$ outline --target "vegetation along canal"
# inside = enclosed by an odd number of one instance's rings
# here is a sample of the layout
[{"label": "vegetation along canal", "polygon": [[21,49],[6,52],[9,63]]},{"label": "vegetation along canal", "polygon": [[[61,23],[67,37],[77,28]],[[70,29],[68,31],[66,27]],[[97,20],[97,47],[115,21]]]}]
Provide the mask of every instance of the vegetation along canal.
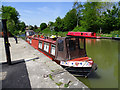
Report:
[{"label": "vegetation along canal", "polygon": [[103,39],[87,39],[86,41],[87,55],[93,59],[96,64],[98,64],[98,68],[96,72],[91,74],[88,78],[81,77],[77,77],[78,79],[84,83],[90,88],[118,88],[118,65],[120,62],[120,60],[118,60],[118,54],[120,57],[120,52],[118,52],[120,48],[117,47],[120,45],[120,41],[111,40]]}]

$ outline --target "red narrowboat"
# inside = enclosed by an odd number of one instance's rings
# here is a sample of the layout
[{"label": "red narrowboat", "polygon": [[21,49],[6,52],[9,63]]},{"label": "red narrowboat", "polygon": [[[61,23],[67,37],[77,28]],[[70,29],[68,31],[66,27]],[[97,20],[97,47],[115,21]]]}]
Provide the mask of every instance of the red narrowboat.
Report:
[{"label": "red narrowboat", "polygon": [[92,32],[68,32],[68,34],[66,35],[73,36],[81,36],[89,38],[98,38],[100,37],[96,36],[96,33]]},{"label": "red narrowboat", "polygon": [[60,65],[71,73],[75,75],[76,76],[88,76],[91,72],[96,70],[97,68],[97,66],[92,59],[92,58],[87,57],[86,48],[85,37],[79,36],[75,35],[77,36],[60,37],[52,39],[54,38],[46,38],[46,37],[44,38],[28,36],[26,37],[26,41],[32,46],[36,49],[38,50],[47,56]]}]

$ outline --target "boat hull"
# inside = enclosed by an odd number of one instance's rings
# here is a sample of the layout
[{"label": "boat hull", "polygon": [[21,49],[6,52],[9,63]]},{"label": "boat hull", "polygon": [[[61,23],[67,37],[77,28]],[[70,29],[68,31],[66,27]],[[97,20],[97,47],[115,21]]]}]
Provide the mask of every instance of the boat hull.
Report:
[{"label": "boat hull", "polygon": [[92,66],[93,67],[73,67],[65,66],[61,65],[63,68],[67,70],[67,71],[75,76],[85,76],[86,77],[90,75],[91,73],[96,71],[98,67],[97,64],[94,63]]}]

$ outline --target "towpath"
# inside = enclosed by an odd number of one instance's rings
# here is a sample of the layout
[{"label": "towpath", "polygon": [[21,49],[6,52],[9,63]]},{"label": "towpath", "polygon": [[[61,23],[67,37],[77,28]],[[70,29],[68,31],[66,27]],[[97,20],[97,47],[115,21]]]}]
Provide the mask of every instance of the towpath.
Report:
[{"label": "towpath", "polygon": [[[54,62],[43,54],[38,51],[32,47],[30,45],[20,38],[18,38],[18,44],[16,44],[14,38],[9,38],[9,41],[11,45],[10,49],[11,53],[11,57],[12,61],[13,62],[17,64],[12,65],[2,64],[0,64],[0,88],[81,88],[85,89],[86,87],[87,89],[89,88],[85,85],[75,77],[65,70],[59,65]],[[3,38],[0,38],[0,63],[6,62],[6,58],[4,46]],[[15,62],[20,62],[22,63],[17,63]],[[20,61],[25,61],[23,62]]]}]

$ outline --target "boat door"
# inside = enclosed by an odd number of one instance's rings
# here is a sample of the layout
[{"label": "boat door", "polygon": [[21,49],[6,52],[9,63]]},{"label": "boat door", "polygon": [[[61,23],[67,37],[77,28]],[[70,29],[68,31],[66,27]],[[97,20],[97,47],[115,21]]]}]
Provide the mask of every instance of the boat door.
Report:
[{"label": "boat door", "polygon": [[[83,41],[82,43],[80,38],[76,38],[72,37],[74,38],[67,38],[66,40],[68,52],[69,57],[70,61],[72,59],[83,57],[87,56],[86,55],[85,44],[84,46],[85,42],[84,44],[84,39],[81,40]],[[82,44],[82,45],[81,46],[81,44]]]}]

